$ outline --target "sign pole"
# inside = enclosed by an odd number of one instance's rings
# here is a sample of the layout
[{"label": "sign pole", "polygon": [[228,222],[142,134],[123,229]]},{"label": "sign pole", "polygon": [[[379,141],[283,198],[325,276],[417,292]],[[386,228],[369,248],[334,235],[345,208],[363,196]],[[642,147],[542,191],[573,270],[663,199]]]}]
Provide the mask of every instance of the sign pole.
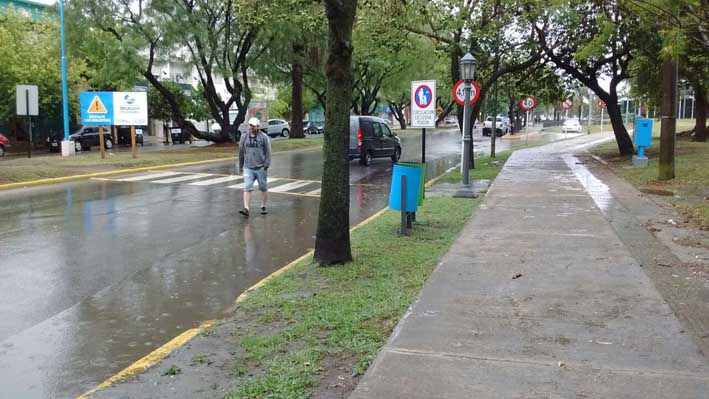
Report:
[{"label": "sign pole", "polygon": [[603,132],[604,118],[604,110],[605,109],[601,108],[601,115],[600,128],[601,132]]},{"label": "sign pole", "polygon": [[525,147],[528,146],[528,135],[529,131],[528,126],[529,128],[529,111],[526,111],[526,115],[525,130]]},{"label": "sign pole", "polygon": [[103,126],[99,126],[98,129],[99,138],[99,142],[100,154],[102,159],[105,159],[104,137],[103,134]]},{"label": "sign pole", "polygon": [[136,147],[135,130],[135,126],[133,125],[132,124],[130,128],[131,142],[131,148],[132,158],[136,159]]},{"label": "sign pole", "polygon": [[30,112],[29,97],[29,90],[27,89],[25,90],[26,94],[26,106],[28,122],[28,158],[31,158],[32,156],[33,137],[32,136],[32,125]]},{"label": "sign pole", "polygon": [[[568,118],[568,110],[569,109],[565,110],[565,115],[564,120],[566,121]],[[564,134],[565,134],[564,138],[566,139],[568,136],[568,130],[566,129],[564,129]]]},{"label": "sign pole", "polygon": [[421,157],[422,161],[420,162],[425,163],[426,161],[425,155],[426,153],[426,128],[422,128],[422,152]]}]

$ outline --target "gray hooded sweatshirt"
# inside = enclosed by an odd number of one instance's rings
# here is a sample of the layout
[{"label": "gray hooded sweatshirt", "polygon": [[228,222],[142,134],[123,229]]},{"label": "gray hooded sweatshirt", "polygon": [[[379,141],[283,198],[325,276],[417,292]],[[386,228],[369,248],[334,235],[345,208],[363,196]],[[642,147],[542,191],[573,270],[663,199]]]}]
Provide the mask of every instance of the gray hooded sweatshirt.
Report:
[{"label": "gray hooded sweatshirt", "polygon": [[271,146],[270,141],[267,135],[259,131],[256,136],[251,136],[250,132],[241,136],[239,146],[239,164],[240,168],[245,167],[249,169],[258,169],[263,167],[268,168],[271,162]]}]

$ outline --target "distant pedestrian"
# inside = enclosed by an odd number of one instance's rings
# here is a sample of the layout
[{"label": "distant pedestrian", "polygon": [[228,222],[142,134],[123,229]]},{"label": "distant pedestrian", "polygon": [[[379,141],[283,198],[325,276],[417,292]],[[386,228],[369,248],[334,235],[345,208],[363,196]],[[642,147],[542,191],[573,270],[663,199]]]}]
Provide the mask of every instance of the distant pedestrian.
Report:
[{"label": "distant pedestrian", "polygon": [[244,204],[244,208],[238,212],[247,217],[250,215],[250,200],[254,182],[258,181],[258,186],[261,193],[261,214],[267,214],[267,171],[271,162],[271,146],[270,141],[267,135],[260,131],[260,120],[252,117],[249,121],[249,134],[242,135],[239,144],[239,170],[244,176],[244,191],[243,196]]}]

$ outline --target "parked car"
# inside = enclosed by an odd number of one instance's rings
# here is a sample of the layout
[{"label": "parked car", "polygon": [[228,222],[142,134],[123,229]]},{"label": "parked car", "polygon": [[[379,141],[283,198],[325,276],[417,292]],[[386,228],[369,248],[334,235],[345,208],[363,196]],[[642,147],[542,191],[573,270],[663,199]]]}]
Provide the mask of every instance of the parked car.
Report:
[{"label": "parked car", "polygon": [[[509,133],[510,129],[509,119],[505,117],[497,116],[495,121],[496,125],[495,128],[497,137],[503,136]],[[482,132],[483,136],[490,136],[492,129],[492,116],[488,116],[484,122]]]},{"label": "parked car", "polygon": [[324,122],[314,122],[314,123],[318,130],[318,134],[323,134],[324,132]]},{"label": "parked car", "polygon": [[0,157],[4,156],[8,147],[10,147],[9,140],[5,135],[0,134]]},{"label": "parked car", "polygon": [[566,120],[565,120],[562,126],[562,131],[565,132],[571,132],[582,133],[583,129],[578,119],[568,119]]},{"label": "parked car", "polygon": [[269,119],[266,126],[260,129],[269,136],[273,137],[280,136],[284,137],[288,137],[290,132],[290,127],[288,122],[284,120],[278,119]]},{"label": "parked car", "polygon": [[303,126],[304,134],[316,134],[320,133],[319,129],[318,128],[315,124],[314,122],[304,121],[303,122]]},{"label": "parked car", "polygon": [[[117,132],[117,144],[122,145],[131,145],[130,127],[118,127]],[[141,127],[135,127],[135,140],[137,145],[144,146],[144,129]]]},{"label": "parked car", "polygon": [[402,154],[401,141],[392,131],[384,120],[376,117],[362,116],[350,116],[350,132],[348,156],[350,160],[359,159],[360,164],[364,166],[369,166],[374,158],[390,157],[393,163],[398,162]]},{"label": "parked car", "polygon": [[[86,151],[90,150],[92,146],[98,146],[99,144],[98,127],[92,126],[86,126],[80,128],[69,136],[69,140],[74,141],[75,145],[75,151]],[[61,150],[61,143],[64,138],[63,134],[57,134],[47,138],[47,144],[51,152],[57,152]],[[111,149],[114,143],[111,134],[110,127],[103,127],[104,141],[104,149]]]},{"label": "parked car", "polygon": [[191,142],[190,138],[190,134],[182,129],[182,128],[178,126],[174,126],[170,128],[171,140],[173,144],[184,144],[187,142]]}]

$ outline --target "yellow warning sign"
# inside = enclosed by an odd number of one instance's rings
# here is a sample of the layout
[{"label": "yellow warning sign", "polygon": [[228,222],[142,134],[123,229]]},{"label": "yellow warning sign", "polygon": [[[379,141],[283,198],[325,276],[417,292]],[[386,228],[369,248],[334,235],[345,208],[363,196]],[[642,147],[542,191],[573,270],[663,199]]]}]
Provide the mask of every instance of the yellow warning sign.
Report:
[{"label": "yellow warning sign", "polygon": [[91,114],[94,113],[103,114],[107,113],[107,110],[103,103],[100,99],[98,95],[93,98],[93,99],[90,104],[87,112]]}]

